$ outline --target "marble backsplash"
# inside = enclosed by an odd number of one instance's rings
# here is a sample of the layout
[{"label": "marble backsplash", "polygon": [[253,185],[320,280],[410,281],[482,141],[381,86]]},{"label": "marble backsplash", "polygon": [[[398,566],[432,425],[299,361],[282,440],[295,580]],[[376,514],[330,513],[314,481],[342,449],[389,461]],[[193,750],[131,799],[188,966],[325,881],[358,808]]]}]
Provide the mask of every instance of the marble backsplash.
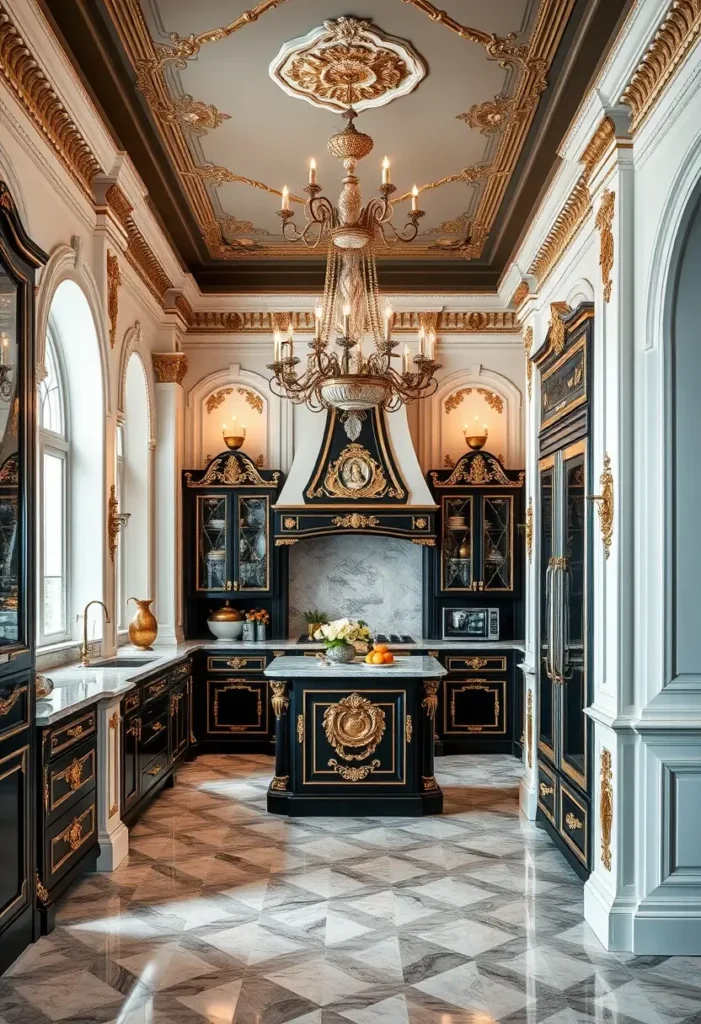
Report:
[{"label": "marble backsplash", "polygon": [[422,548],[407,540],[349,534],[318,538],[298,543],[290,549],[289,596],[290,635],[296,636],[307,632],[302,612],[310,608],[321,608],[333,619],[345,616],[364,619],[374,633],[404,633],[420,636],[422,632]]}]

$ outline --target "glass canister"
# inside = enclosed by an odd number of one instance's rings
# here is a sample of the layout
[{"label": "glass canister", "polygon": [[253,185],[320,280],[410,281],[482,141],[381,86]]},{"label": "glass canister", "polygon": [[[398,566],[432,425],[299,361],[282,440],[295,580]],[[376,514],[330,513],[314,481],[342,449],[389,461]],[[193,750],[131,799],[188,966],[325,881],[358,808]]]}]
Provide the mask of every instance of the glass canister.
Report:
[{"label": "glass canister", "polygon": [[244,642],[255,642],[256,638],[256,623],[253,621],[246,620],[243,624],[242,638]]}]

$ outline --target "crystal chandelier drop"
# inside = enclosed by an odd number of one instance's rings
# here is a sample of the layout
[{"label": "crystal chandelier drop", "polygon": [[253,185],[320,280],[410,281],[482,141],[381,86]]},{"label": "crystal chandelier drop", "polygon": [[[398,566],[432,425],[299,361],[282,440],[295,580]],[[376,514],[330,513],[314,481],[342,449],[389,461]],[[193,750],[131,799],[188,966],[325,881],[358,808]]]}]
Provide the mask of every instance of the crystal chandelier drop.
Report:
[{"label": "crystal chandelier drop", "polygon": [[[419,330],[418,349],[413,359],[406,345],[399,368],[392,363],[401,358],[391,337],[392,310],[388,306],[381,312],[374,247],[381,244],[388,247],[415,239],[423,212],[418,206],[418,191],[414,185],[408,222],[400,232],[392,224],[393,209],[389,199],[396,187],[391,184],[388,159],[383,160],[380,196],[363,205],[355,166],[373,149],[373,139],[354,128],[355,111],[351,107],[342,114],[349,126],[329,139],[328,152],[342,162],[346,172],[336,208],[320,193],[314,160],[310,164],[309,182],[304,191],[310,196],[304,207],[306,226],[301,230],[294,224],[288,189],[284,187],[280,215],[284,238],[315,248],[327,244],[327,262],[323,299],[315,308],[315,334],[304,366],[295,354],[292,327],[285,340],[276,332],[271,384],[274,393],[315,410],[334,409],[339,412],[349,439],[357,440],[367,411],[376,406],[392,412],[405,403],[433,395],[438,385],[434,372],[441,367],[434,360],[435,336]],[[333,339],[338,350],[330,348]]]}]

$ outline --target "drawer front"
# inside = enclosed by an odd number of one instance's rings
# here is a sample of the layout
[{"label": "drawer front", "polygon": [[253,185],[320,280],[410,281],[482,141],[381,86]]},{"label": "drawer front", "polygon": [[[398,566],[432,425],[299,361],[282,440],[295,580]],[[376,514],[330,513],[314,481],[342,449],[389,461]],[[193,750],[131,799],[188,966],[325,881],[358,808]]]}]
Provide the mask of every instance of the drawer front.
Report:
[{"label": "drawer front", "polygon": [[266,680],[260,680],[244,678],[221,680],[207,680],[207,734],[211,736],[238,733],[253,735],[267,734],[269,730],[268,719],[268,685]]},{"label": "drawer front", "polygon": [[559,795],[559,828],[560,834],[565,842],[583,864],[587,864],[589,817],[587,808],[581,798],[561,780]]},{"label": "drawer front", "polygon": [[134,691],[127,694],[122,701],[122,717],[139,708],[141,701],[140,689],[135,689]]},{"label": "drawer front", "polygon": [[303,690],[302,700],[303,714],[297,716],[295,738],[297,763],[301,765],[302,785],[310,787],[336,786],[356,790],[404,786],[407,781],[407,745],[413,740],[413,728],[407,723],[407,692],[403,690],[364,690],[358,695],[341,686]]},{"label": "drawer front", "polygon": [[555,824],[556,792],[556,776],[539,762],[538,769],[538,805],[552,824]]},{"label": "drawer front", "polygon": [[143,795],[151,788],[156,785],[169,768],[168,759],[162,753],[153,758],[142,768],[141,775],[140,794]]},{"label": "drawer front", "polygon": [[176,682],[187,677],[187,676],[191,674],[192,666],[190,659],[176,666],[171,673],[171,682]]},{"label": "drawer front", "polygon": [[140,735],[140,748],[146,758],[150,758],[167,750],[168,744],[168,735],[169,713],[168,703],[159,701],[157,714],[145,716],[142,720]]},{"label": "drawer front", "polygon": [[77,717],[50,730],[48,755],[51,759],[69,750],[96,733],[96,712],[92,711]]},{"label": "drawer front", "polygon": [[96,796],[94,791],[85,796],[77,805],[71,808],[46,829],[46,868],[43,880],[49,889],[56,882],[82,859],[97,842],[97,827]]},{"label": "drawer front", "polygon": [[0,741],[10,737],[25,728],[29,726],[29,685],[25,680],[17,681],[11,685],[0,688]]},{"label": "drawer front", "polygon": [[142,699],[144,704],[158,697],[167,692],[169,684],[168,678],[164,678],[145,684],[142,688]]},{"label": "drawer front", "polygon": [[476,655],[462,656],[448,655],[445,659],[445,666],[449,674],[463,674],[475,672],[505,672],[507,667],[507,659],[505,655]]},{"label": "drawer front", "polygon": [[264,655],[244,656],[235,655],[233,656],[209,656],[207,660],[207,672],[223,672],[231,675],[232,671],[237,672],[249,673],[251,672],[262,673],[266,666],[266,658]]},{"label": "drawer front", "polygon": [[478,734],[505,735],[507,718],[507,680],[481,678],[458,680],[444,680],[443,723],[445,735],[464,734]]},{"label": "drawer front", "polygon": [[52,820],[57,812],[63,814],[96,785],[96,750],[94,738],[92,738],[45,766],[43,770],[44,791],[43,795],[45,812],[48,820]]}]

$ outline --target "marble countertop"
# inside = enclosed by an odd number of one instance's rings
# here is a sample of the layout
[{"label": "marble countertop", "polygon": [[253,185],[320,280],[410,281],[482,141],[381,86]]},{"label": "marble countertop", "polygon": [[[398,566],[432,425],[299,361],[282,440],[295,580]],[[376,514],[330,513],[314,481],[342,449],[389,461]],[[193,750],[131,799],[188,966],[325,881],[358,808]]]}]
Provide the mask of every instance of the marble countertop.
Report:
[{"label": "marble countertop", "polygon": [[328,663],[319,659],[302,659],[282,656],[274,660],[263,673],[268,677],[289,679],[302,678],[357,678],[386,676],[389,681],[396,678],[434,679],[446,675],[446,671],[433,656],[416,656],[398,657],[393,664],[386,667],[367,664],[363,661],[348,664]]},{"label": "marble countertop", "polygon": [[[101,700],[119,695],[134,688],[134,683],[126,680],[121,681],[114,679],[99,678],[97,673],[85,669],[81,679],[75,671],[76,679],[55,684],[54,689],[48,698],[37,700],[36,707],[36,724],[43,727],[51,725],[77,711],[95,704]],[[115,676],[115,672],[109,674]]]}]

